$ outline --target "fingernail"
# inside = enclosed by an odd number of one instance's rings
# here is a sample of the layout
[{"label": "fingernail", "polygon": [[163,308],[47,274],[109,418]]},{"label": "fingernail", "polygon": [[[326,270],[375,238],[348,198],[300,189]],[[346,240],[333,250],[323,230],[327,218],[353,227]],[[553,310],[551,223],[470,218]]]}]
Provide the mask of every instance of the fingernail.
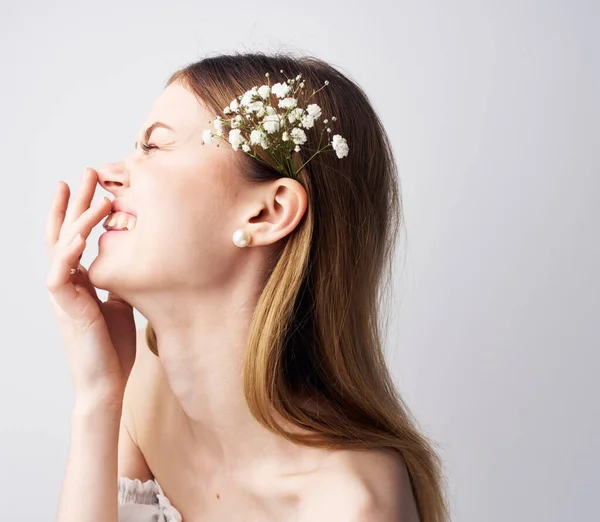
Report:
[{"label": "fingernail", "polygon": [[102,207],[105,203],[107,201],[111,201],[106,197],[105,196],[97,203],[96,204],[97,207]]}]

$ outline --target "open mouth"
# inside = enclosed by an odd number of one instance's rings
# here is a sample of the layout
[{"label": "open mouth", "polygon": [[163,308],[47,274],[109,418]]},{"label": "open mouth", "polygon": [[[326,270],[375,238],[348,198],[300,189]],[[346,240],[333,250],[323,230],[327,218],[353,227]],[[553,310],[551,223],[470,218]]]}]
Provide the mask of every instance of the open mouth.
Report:
[{"label": "open mouth", "polygon": [[120,211],[116,211],[111,213],[105,220],[102,225],[105,230],[110,231],[130,231],[134,229],[136,225],[137,217],[125,212]]}]

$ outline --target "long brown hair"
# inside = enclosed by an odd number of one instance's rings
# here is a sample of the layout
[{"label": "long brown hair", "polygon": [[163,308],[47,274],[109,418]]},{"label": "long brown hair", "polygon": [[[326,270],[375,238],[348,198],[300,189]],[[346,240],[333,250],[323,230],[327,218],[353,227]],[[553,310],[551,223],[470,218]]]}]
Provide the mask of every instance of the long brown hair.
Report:
[{"label": "long brown hair", "polygon": [[[167,86],[176,81],[190,90],[212,113],[228,118],[223,109],[252,86],[267,84],[265,73],[269,71],[271,85],[301,75],[305,85],[303,93],[311,93],[330,82],[309,101],[322,107],[321,121],[306,132],[308,140],[299,153],[294,153],[297,168],[312,155],[310,144],[318,142],[322,119],[329,118],[332,131],[346,138],[350,150],[348,156],[339,160],[332,149],[317,155],[297,176],[307,193],[308,207],[297,228],[283,240],[252,318],[244,367],[244,390],[249,409],[259,422],[266,428],[298,444],[324,448],[393,450],[400,453],[407,467],[422,522],[448,522],[449,516],[441,459],[397,391],[386,364],[380,322],[381,295],[392,272],[394,250],[403,219],[397,167],[386,131],[361,87],[326,62],[311,56],[294,57],[287,54],[244,53],[208,57],[178,70],[167,80]],[[240,151],[240,174],[249,182],[272,181],[283,174]],[[150,349],[158,356],[156,334],[148,322],[145,336]],[[279,418],[308,432],[287,431],[277,420]]]}]

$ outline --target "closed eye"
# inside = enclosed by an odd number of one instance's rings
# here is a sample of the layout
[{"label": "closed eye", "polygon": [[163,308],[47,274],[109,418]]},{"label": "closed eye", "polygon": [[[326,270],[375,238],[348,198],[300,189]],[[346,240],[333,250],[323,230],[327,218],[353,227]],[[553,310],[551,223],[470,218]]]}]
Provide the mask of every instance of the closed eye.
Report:
[{"label": "closed eye", "polygon": [[148,154],[150,150],[154,149],[158,149],[158,147],[156,145],[152,144],[147,144],[143,142],[140,142],[140,146],[145,154]]}]

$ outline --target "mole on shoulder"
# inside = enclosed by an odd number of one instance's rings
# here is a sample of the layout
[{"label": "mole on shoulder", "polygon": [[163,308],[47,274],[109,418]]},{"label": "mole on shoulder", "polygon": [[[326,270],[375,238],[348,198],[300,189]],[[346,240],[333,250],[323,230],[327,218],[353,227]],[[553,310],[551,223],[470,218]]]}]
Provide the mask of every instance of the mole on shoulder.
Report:
[{"label": "mole on shoulder", "polygon": [[220,497],[220,496],[217,492],[216,496],[218,500]]}]

